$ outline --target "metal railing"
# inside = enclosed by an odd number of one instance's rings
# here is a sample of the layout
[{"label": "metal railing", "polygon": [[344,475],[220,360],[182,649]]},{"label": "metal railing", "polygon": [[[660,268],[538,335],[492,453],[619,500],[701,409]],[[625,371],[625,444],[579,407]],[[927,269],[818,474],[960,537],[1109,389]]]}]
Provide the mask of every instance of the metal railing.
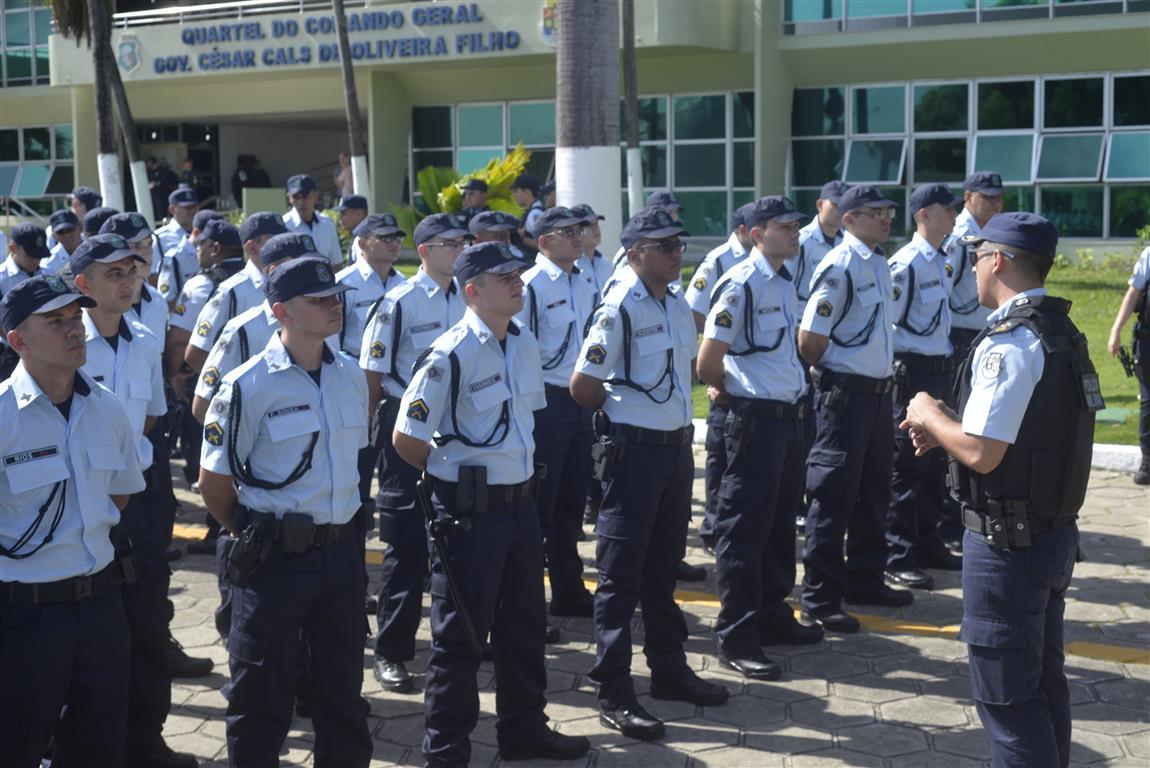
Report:
[{"label": "metal railing", "polygon": [[[222,3],[205,3],[180,7],[117,13],[113,15],[113,23],[116,27],[125,28],[163,24],[181,24],[222,19],[241,19],[260,15],[290,13],[303,13],[313,11],[331,11],[331,3],[326,0],[239,0],[238,2]],[[398,0],[360,0],[347,6],[349,12],[358,7],[394,5]]]}]

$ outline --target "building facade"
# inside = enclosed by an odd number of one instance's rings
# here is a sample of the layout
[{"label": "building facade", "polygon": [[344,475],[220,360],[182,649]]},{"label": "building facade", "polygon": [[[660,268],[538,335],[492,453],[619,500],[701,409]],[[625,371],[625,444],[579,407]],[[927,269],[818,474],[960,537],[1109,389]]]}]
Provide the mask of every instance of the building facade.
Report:
[{"label": "building facade", "polygon": [[[902,203],[913,186],[926,181],[956,184],[973,170],[998,169],[1009,186],[1007,208],[1037,211],[1056,221],[1068,239],[1129,241],[1150,218],[1150,0],[635,0],[641,143],[647,189],[671,188],[684,203],[689,230],[702,239],[724,237],[731,209],[756,195],[786,190],[808,211],[823,181],[875,182]],[[257,156],[276,186],[293,172],[309,172],[331,191],[337,153],[347,147],[341,75],[329,2],[258,0],[116,13],[113,41],[146,153],[171,159],[192,156],[204,184],[230,201],[230,181],[241,156]],[[555,141],[554,0],[488,0],[481,2],[349,2],[348,18],[359,96],[367,127],[375,207],[419,198],[413,175],[427,165],[451,165],[466,173],[521,142],[533,151],[530,171],[543,178],[552,172]],[[90,53],[50,31],[50,9],[36,0],[5,0],[0,35],[3,89],[0,117],[0,195],[10,213],[51,210],[74,184],[97,182]],[[904,208],[895,231],[908,227]]]}]

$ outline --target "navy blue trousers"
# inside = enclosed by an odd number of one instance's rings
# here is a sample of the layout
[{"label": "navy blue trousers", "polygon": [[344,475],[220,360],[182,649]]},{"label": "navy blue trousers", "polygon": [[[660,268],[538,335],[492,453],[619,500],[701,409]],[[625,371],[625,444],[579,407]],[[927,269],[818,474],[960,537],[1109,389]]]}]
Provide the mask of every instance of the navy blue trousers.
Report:
[{"label": "navy blue trousers", "polygon": [[804,436],[802,419],[747,416],[743,420],[741,440],[725,439],[728,464],[717,495],[716,560],[721,607],[714,628],[720,650],[730,658],[744,658],[760,651],[759,627],[764,619],[786,609],[784,601],[795,585],[794,510],[801,492]]},{"label": "navy blue trousers", "polygon": [[590,453],[592,437],[590,412],[575,402],[568,391],[552,386],[547,386],[547,407],[535,412],[534,440],[536,445],[534,462],[547,466],[547,476],[538,484],[537,507],[543,536],[546,540],[546,559],[553,603],[571,603],[584,599],[588,592],[582,580],[583,564],[577,549],[584,508],[584,491],[592,463]]},{"label": "navy blue trousers", "polygon": [[118,768],[124,764],[128,707],[129,634],[120,593],[113,593],[78,603],[56,603],[33,605],[4,605],[0,613],[0,678],[3,682],[3,693],[0,697],[0,765],[12,768],[38,768],[50,741],[54,738],[53,767]]},{"label": "navy blue trousers", "polygon": [[[821,393],[816,393],[816,437],[807,460],[806,487],[810,503],[805,524],[804,575],[801,599],[803,607],[817,616],[839,611],[842,599],[848,591],[867,592],[882,586],[886,551],[883,528],[890,497],[890,476],[893,447],[891,396],[844,390],[838,403],[828,404]],[[846,538],[846,560],[843,554],[844,534]]]},{"label": "navy blue trousers", "polygon": [[1064,614],[1066,593],[1071,580],[1079,539],[1077,526],[1072,523],[1035,536],[1030,547],[1022,549],[995,549],[982,535],[966,531],[963,550],[963,616],[960,639],[967,643],[972,692],[978,714],[991,741],[992,763],[996,768],[1069,765],[1071,738],[1070,696],[1064,668]]},{"label": "navy blue trousers", "polygon": [[277,544],[271,548],[265,561],[244,587],[232,586],[232,620],[228,643],[231,678],[224,690],[227,701],[227,739],[230,764],[235,768],[271,768],[279,765],[279,752],[290,727],[299,672],[300,635],[307,642],[307,666],[311,674],[310,707],[315,733],[315,765],[319,768],[367,766],[373,749],[367,726],[368,703],[360,696],[363,680],[363,640],[367,624],[363,611],[363,568],[357,532],[348,534],[338,543],[297,554],[286,554]]},{"label": "navy blue trousers", "polygon": [[947,398],[951,378],[948,374],[909,371],[900,389],[900,401],[893,405],[893,428],[894,449],[891,476],[891,497],[886,516],[887,570],[902,571],[924,567],[921,560],[946,550],[938,529],[943,513],[943,506],[948,496],[945,483],[946,473],[946,455],[941,451],[931,451],[920,457],[915,457],[915,449],[907,431],[897,428],[905,417],[907,404],[914,395],[921,391],[929,393],[933,398]]},{"label": "navy blue trousers", "polygon": [[1140,382],[1140,407],[1139,436],[1141,451],[1143,458],[1150,458],[1150,341],[1136,340],[1133,345],[1135,357],[1138,357],[1142,376]]},{"label": "navy blue trousers", "polygon": [[[483,515],[470,515],[470,530],[451,532],[446,543],[448,559],[480,641],[490,632],[496,682],[497,739],[502,747],[541,739],[546,724],[544,646],[546,619],[541,531],[534,501],[529,498],[517,503],[490,504]],[[433,547],[431,586],[431,642],[426,675],[425,698],[425,734],[421,750],[428,766],[467,766],[471,755],[470,734],[479,719],[479,700],[477,678],[481,657],[469,650],[460,615],[450,595],[439,554]],[[433,493],[433,504],[440,517],[455,513],[454,485],[449,491]]]},{"label": "navy blue trousers", "polygon": [[416,504],[415,490],[421,472],[400,458],[391,441],[393,423],[382,430],[385,435],[379,461],[379,492],[376,497],[379,520],[380,539],[387,542],[381,569],[378,591],[377,632],[374,642],[375,657],[391,661],[409,661],[415,656],[415,637],[422,615],[422,599],[429,572],[428,547],[425,517]]},{"label": "navy blue trousers", "polygon": [[687,673],[684,645],[688,632],[682,612],[674,599],[676,566],[684,557],[693,479],[693,459],[690,446],[661,446],[627,443],[607,485],[597,527],[597,560],[600,576],[594,606],[597,653],[595,664],[588,676],[599,685],[598,697],[603,707],[633,706],[636,702],[630,670],[632,658],[631,627],[636,607],[641,607],[645,631],[644,652],[653,677],[672,681]]},{"label": "navy blue trousers", "polygon": [[727,467],[727,460],[725,442],[723,431],[729,408],[727,404],[717,404],[711,401],[706,421],[707,430],[704,442],[705,452],[704,477],[705,484],[704,515],[699,531],[700,539],[707,545],[713,547],[715,543],[715,527],[717,511],[717,497],[721,480]]}]

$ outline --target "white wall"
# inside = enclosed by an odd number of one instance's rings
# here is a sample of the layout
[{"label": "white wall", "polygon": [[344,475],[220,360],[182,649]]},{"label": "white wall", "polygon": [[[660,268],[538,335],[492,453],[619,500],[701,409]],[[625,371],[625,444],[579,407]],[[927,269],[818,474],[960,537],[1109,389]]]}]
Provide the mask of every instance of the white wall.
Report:
[{"label": "white wall", "polygon": [[[220,177],[221,194],[231,195],[231,179],[236,167],[237,156],[241,154],[255,154],[259,159],[262,167],[270,175],[273,185],[282,188],[288,177],[297,173],[312,172],[321,189],[333,186],[332,173],[338,162],[338,153],[347,148],[347,133],[343,125],[333,128],[297,127],[270,124],[244,125],[221,123],[219,127]],[[322,172],[314,171],[316,166],[326,166]]]}]

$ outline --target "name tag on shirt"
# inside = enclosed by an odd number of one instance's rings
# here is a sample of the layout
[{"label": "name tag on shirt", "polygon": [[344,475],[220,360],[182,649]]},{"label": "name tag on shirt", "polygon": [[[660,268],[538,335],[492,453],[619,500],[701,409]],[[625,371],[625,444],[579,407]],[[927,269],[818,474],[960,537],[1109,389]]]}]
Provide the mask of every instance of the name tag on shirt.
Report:
[{"label": "name tag on shirt", "polygon": [[3,457],[3,466],[8,467],[14,466],[41,459],[43,459],[59,455],[59,449],[55,446],[47,446],[39,448],[7,455]]},{"label": "name tag on shirt", "polygon": [[289,415],[303,411],[310,411],[310,404],[300,404],[278,409],[267,413],[267,418],[270,419]]},{"label": "name tag on shirt", "polygon": [[495,385],[502,381],[502,374],[497,373],[479,381],[470,384],[468,388],[470,393],[476,393]]}]

